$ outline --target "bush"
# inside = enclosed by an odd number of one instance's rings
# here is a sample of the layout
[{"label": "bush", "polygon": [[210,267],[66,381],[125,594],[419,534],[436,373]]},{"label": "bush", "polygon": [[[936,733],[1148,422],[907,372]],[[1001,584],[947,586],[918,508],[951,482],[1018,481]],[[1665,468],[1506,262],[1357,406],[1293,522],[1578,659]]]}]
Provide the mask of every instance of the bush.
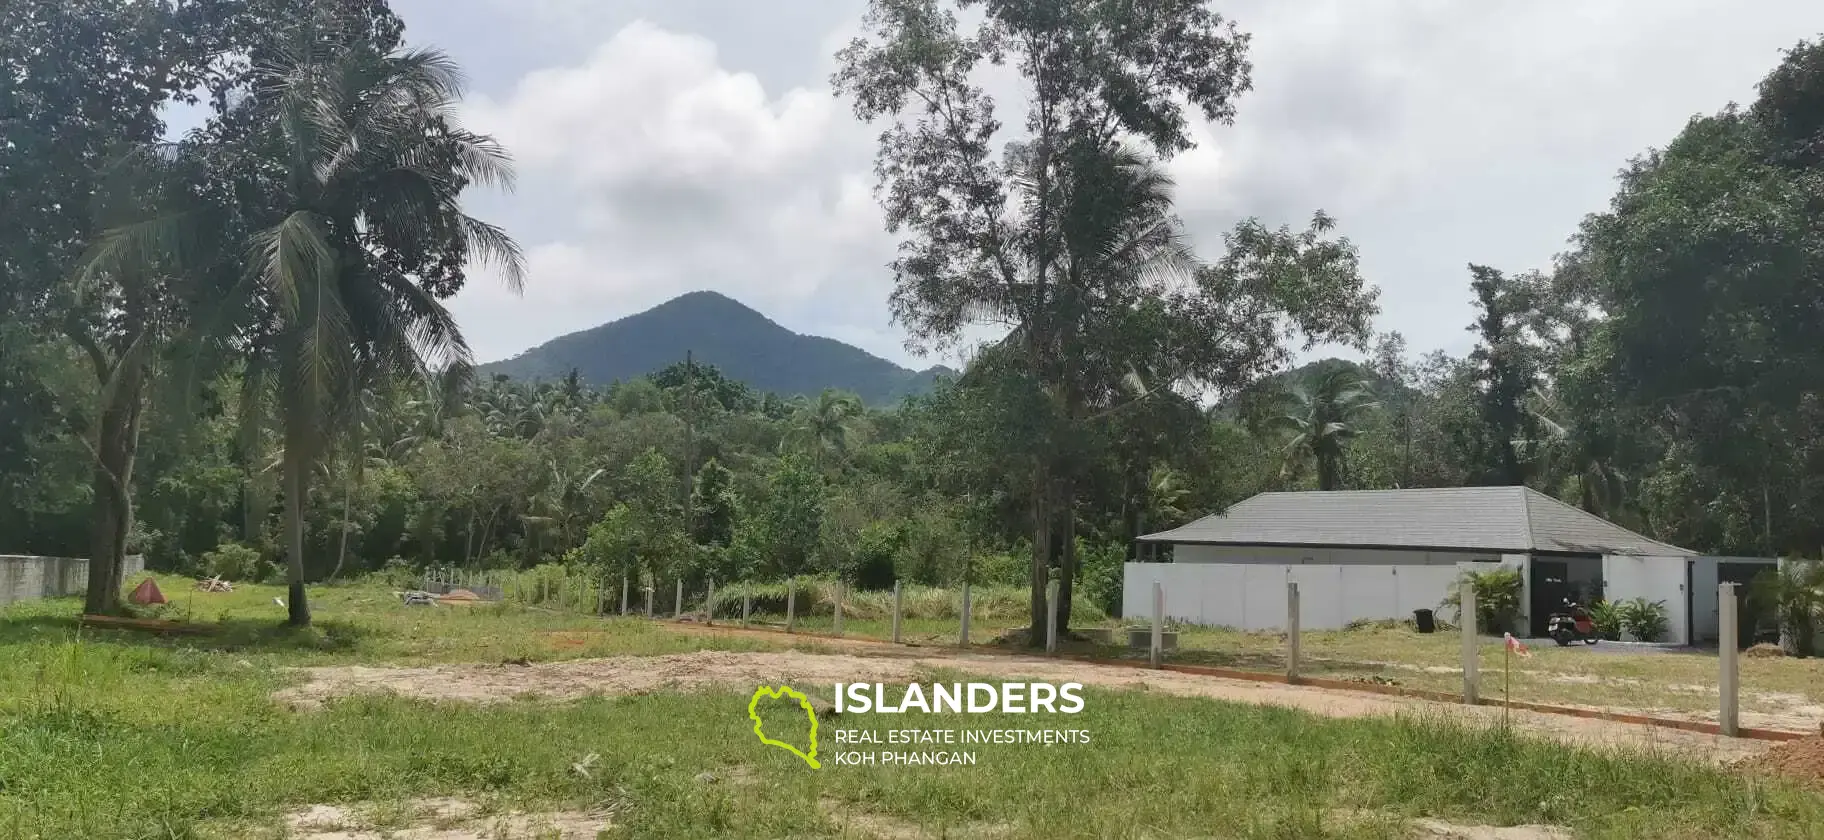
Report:
[{"label": "bush", "polygon": [[1451,609],[1457,623],[1462,621],[1459,591],[1461,582],[1471,583],[1475,594],[1477,621],[1480,632],[1508,632],[1518,620],[1524,584],[1521,570],[1506,567],[1483,571],[1465,571],[1448,595],[1441,603],[1441,607]]},{"label": "bush", "polygon": [[206,574],[230,581],[259,582],[266,577],[269,570],[265,567],[273,565],[262,560],[259,550],[237,542],[225,542],[203,555],[203,569]]},{"label": "bush", "polygon": [[[973,619],[1024,624],[1029,616],[1029,595],[1024,587],[976,586],[971,589],[971,610]],[[783,616],[786,608],[787,585],[780,583],[738,584],[717,588],[715,610],[718,616],[740,616],[743,595],[751,595],[753,614]],[[902,608],[905,619],[961,620],[961,589],[906,584],[902,589]],[[833,615],[836,581],[820,578],[798,578],[794,609],[796,615]],[[887,620],[891,618],[892,591],[863,591],[851,587],[844,601],[844,617],[859,620]],[[1108,614],[1079,593],[1073,600],[1073,624],[1092,624],[1107,621]]]},{"label": "bush", "polygon": [[1600,638],[1612,641],[1619,640],[1623,625],[1620,605],[1607,601],[1597,601],[1590,606],[1589,610],[1592,621]]},{"label": "bush", "polygon": [[1617,611],[1621,629],[1631,634],[1638,640],[1644,642],[1654,642],[1663,637],[1669,626],[1668,615],[1664,601],[1648,602],[1645,598],[1637,597],[1618,605]]}]

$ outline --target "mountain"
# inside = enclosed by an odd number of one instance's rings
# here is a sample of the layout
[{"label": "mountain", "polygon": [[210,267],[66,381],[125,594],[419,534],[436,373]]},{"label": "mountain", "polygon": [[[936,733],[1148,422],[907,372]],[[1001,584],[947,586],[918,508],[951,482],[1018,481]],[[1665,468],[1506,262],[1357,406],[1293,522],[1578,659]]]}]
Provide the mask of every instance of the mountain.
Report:
[{"label": "mountain", "polygon": [[482,375],[502,374],[519,379],[558,379],[575,369],[582,380],[599,386],[636,378],[684,360],[686,353],[758,391],[787,395],[815,395],[830,387],[855,393],[871,405],[893,404],[906,395],[930,392],[939,378],[957,375],[942,365],[915,372],[847,344],[827,338],[794,333],[746,305],[718,293],[701,291],[685,294],[649,310],[590,329],[556,338],[510,359],[481,366]]}]

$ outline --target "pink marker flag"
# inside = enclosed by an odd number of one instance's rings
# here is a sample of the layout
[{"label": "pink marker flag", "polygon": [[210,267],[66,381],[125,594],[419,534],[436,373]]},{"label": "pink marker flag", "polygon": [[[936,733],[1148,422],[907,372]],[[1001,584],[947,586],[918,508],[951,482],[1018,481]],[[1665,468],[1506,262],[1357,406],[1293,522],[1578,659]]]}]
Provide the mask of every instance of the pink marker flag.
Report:
[{"label": "pink marker flag", "polygon": [[1530,652],[1524,644],[1510,633],[1504,633],[1506,649],[1511,652],[1523,657],[1530,657]]}]

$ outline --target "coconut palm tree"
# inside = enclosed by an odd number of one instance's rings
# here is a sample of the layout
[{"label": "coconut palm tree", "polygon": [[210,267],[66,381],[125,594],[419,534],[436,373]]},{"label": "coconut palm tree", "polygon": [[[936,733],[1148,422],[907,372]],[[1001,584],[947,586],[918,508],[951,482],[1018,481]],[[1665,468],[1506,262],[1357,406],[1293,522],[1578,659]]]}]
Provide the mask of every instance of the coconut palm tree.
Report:
[{"label": "coconut palm tree", "polygon": [[452,116],[465,84],[458,67],[441,51],[417,50],[382,54],[361,45],[327,50],[303,28],[277,63],[258,72],[286,158],[287,208],[275,225],[254,232],[251,273],[276,306],[277,401],[282,421],[290,623],[309,624],[304,587],[304,513],[312,467],[326,451],[325,427],[351,395],[351,384],[394,375],[426,375],[429,368],[469,359],[469,351],[450,313],[400,255],[446,253],[495,262],[515,291],[523,284],[523,258],[517,244],[501,230],[469,216],[460,209],[460,193],[471,183],[510,185],[511,172],[505,152],[492,139],[457,128]]},{"label": "coconut palm tree", "polygon": [[1612,431],[1599,425],[1572,421],[1562,401],[1549,389],[1536,387],[1530,392],[1526,407],[1539,433],[1538,438],[1513,441],[1523,458],[1541,463],[1540,475],[1556,475],[1566,485],[1573,485],[1579,506],[1585,511],[1616,520],[1626,499],[1627,476],[1616,467],[1618,441]]},{"label": "coconut palm tree", "polygon": [[[250,357],[243,406],[269,408],[279,427],[290,624],[307,625],[310,620],[305,591],[304,525],[311,481],[362,386],[469,362],[469,350],[442,299],[460,286],[462,265],[473,261],[492,262],[516,292],[523,284],[523,257],[517,244],[502,230],[464,214],[459,196],[472,183],[509,187],[513,177],[506,152],[491,139],[459,128],[453,116],[465,83],[456,63],[437,50],[382,51],[321,36],[314,21],[285,34],[272,60],[253,68],[250,95],[225,118],[238,127],[229,147],[212,150],[228,179],[259,185],[257,198],[243,200],[242,213],[249,226],[244,282],[233,299],[256,323],[241,330]],[[266,412],[249,409],[243,419],[256,423]],[[143,253],[159,253],[159,243],[139,243]]]},{"label": "coconut palm tree", "polygon": [[1293,409],[1279,418],[1281,425],[1291,428],[1293,436],[1285,448],[1287,459],[1282,475],[1287,474],[1308,456],[1315,463],[1320,491],[1340,490],[1345,480],[1347,442],[1357,434],[1361,418],[1380,405],[1362,374],[1357,369],[1340,367],[1319,374],[1312,379],[1297,384],[1290,390]]},{"label": "coconut palm tree", "polygon": [[1824,620],[1824,561],[1792,558],[1781,561],[1776,569],[1764,571],[1750,583],[1748,598],[1750,607],[1757,613],[1773,618],[1779,627],[1781,647],[1790,656],[1810,656],[1816,653],[1815,637],[1817,629]]},{"label": "coconut palm tree", "polygon": [[811,452],[819,470],[824,471],[828,456],[833,456],[839,464],[846,459],[850,451],[855,422],[864,412],[861,402],[854,395],[826,388],[819,396],[816,402],[805,406],[801,411],[791,439]]}]

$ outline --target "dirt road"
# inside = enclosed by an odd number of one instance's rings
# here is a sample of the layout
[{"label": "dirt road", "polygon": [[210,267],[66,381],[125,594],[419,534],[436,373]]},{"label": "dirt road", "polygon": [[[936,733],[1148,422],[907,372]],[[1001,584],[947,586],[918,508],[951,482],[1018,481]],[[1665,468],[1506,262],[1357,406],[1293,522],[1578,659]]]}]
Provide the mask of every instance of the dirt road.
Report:
[{"label": "dirt road", "polygon": [[[1399,716],[1424,719],[1448,719],[1480,726],[1499,726],[1504,712],[1498,707],[1471,707],[1410,698],[1031,657],[954,653],[881,644],[818,639],[805,641],[838,653],[785,650],[761,652],[708,651],[652,657],[623,657],[514,665],[447,665],[399,668],[355,666],[302,669],[306,680],[279,693],[276,698],[305,709],[332,697],[373,692],[457,702],[492,703],[533,696],[564,700],[587,696],[751,686],[782,681],[804,683],[916,681],[933,670],[944,669],[992,677],[1071,681],[1102,688],[1148,690],[1172,695],[1287,707],[1328,717]],[[1722,764],[1764,751],[1771,744],[1642,725],[1515,710],[1508,714],[1512,726],[1523,733],[1579,745],[1670,753]]]}]

